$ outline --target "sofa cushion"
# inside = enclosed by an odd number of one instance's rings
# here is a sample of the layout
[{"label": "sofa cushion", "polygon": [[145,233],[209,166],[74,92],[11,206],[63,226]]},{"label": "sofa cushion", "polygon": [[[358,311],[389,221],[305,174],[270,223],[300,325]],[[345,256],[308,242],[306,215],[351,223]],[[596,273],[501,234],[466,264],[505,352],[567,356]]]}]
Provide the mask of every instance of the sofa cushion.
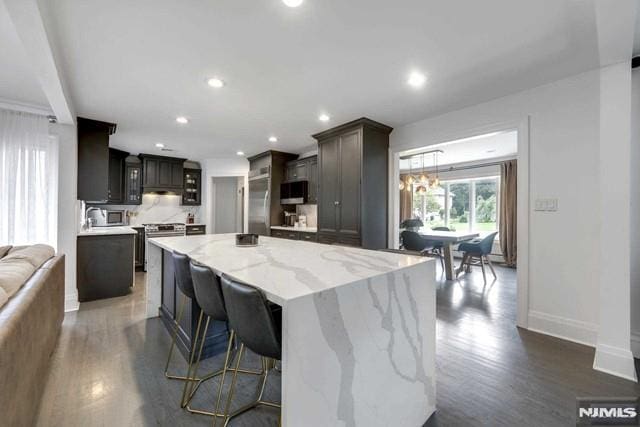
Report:
[{"label": "sofa cushion", "polygon": [[18,250],[11,250],[8,255],[1,259],[0,264],[12,260],[16,260],[18,259],[25,260],[31,264],[34,268],[38,268],[48,260],[53,257],[55,253],[54,249],[50,246],[42,244],[35,244],[37,245],[26,246]]},{"label": "sofa cushion", "polygon": [[7,255],[0,259],[0,287],[7,299],[12,297],[27,281],[39,267],[43,265],[47,260],[54,256],[54,251],[52,247],[45,245],[31,245],[18,250],[13,250]]},{"label": "sofa cushion", "polygon": [[12,247],[11,245],[7,245],[5,246],[0,246],[0,259],[4,257],[10,250]]}]

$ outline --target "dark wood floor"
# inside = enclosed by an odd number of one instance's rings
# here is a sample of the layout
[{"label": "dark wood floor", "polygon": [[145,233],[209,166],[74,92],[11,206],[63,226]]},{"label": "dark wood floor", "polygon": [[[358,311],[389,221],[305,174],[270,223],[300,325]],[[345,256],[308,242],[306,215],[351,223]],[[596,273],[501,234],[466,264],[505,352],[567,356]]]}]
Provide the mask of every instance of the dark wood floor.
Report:
[{"label": "dark wood floor", "polygon": [[[594,349],[516,328],[515,271],[498,267],[499,280],[487,286],[483,286],[481,273],[477,272],[456,282],[447,282],[440,276],[437,298],[437,412],[426,426],[574,426],[575,397],[580,396],[640,396],[640,385],[592,370]],[[144,320],[143,276],[138,274],[136,291],[130,296],[82,304],[78,312],[67,314],[41,405],[38,426],[182,426],[211,425],[207,417],[186,413],[177,405],[182,391],[181,382],[166,380],[162,373],[170,339],[158,319]],[[248,413],[234,420],[232,426],[277,426],[277,413],[267,408]],[[211,380],[198,392],[194,407],[210,407],[216,380]],[[256,380],[252,378],[242,378],[243,400],[250,401]],[[275,400],[279,398],[279,377],[271,378],[266,398]],[[221,360],[215,359],[205,363],[204,371],[219,366]],[[184,369],[184,360],[177,359],[172,369]],[[257,367],[257,358],[251,357],[247,363]]]}]

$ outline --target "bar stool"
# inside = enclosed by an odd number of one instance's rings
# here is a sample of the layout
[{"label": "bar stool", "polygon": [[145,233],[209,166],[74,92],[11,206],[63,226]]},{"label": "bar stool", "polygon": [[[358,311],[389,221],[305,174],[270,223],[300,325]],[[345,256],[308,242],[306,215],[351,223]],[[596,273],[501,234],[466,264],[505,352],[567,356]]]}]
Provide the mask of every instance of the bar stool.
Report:
[{"label": "bar stool", "polygon": [[[164,371],[165,376],[169,379],[181,380],[188,383],[193,382],[197,382],[196,390],[203,381],[213,377],[215,373],[202,378],[198,378],[194,375],[192,379],[189,374],[192,368],[196,346],[198,339],[202,321],[202,316],[200,316],[193,342],[186,376],[174,375],[169,373],[168,371],[175,345],[180,322],[188,299],[195,299],[195,293],[189,263],[190,259],[187,255],[173,251],[172,257],[175,273],[176,283],[183,295],[174,326],[172,340],[167,360]],[[188,402],[183,394],[181,401],[181,407],[185,407]]]},{"label": "bar stool", "polygon": [[[282,346],[281,334],[282,322],[282,311],[280,306],[269,303],[263,293],[255,287],[238,282],[223,275],[221,282],[223,294],[230,325],[235,331],[237,339],[241,342],[231,385],[224,412],[224,427],[228,425],[230,419],[260,405],[281,408],[280,404],[262,400],[268,376],[269,371],[275,367],[275,361],[281,360]],[[263,377],[258,387],[256,400],[229,414],[230,405],[234,395],[237,378],[238,368],[242,359],[245,347],[262,357]]]},{"label": "bar stool", "polygon": [[[199,324],[206,315],[206,322],[200,340],[200,345],[195,365],[190,365],[186,376],[190,378],[196,378],[209,326],[211,320],[228,323],[228,319],[219,278],[212,269],[191,259],[190,270],[196,300],[201,309]],[[216,406],[214,412],[191,408],[190,403],[197,389],[193,387],[193,381],[186,381],[182,398],[186,408],[189,412],[216,417],[223,417],[223,414],[218,413],[219,404],[225,379],[226,373],[233,370],[228,366],[233,360],[232,352],[235,339],[235,332],[231,328],[224,363],[221,369],[211,374],[206,378],[222,375],[217,396]],[[263,375],[263,371],[256,371],[240,369],[238,365],[234,371],[244,374]]]}]

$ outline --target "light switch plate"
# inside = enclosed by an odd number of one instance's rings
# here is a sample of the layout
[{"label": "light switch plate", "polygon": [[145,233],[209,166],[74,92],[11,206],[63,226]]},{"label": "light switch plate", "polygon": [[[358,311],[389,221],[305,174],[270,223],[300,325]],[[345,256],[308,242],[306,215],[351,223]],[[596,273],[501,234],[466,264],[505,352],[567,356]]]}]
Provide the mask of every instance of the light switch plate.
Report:
[{"label": "light switch plate", "polygon": [[534,208],[535,211],[554,212],[558,210],[558,198],[546,198],[544,199],[535,199]]}]

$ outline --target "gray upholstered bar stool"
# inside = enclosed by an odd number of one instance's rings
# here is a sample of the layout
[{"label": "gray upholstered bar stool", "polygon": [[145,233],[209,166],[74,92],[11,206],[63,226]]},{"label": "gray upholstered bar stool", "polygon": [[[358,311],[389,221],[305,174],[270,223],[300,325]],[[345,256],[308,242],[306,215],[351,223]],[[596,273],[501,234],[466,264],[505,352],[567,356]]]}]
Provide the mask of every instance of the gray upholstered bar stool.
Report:
[{"label": "gray upholstered bar stool", "polygon": [[[190,359],[188,363],[187,375],[183,376],[170,374],[168,371],[175,345],[180,322],[182,318],[187,301],[196,298],[190,268],[190,259],[187,255],[174,251],[172,254],[172,259],[174,266],[176,283],[183,296],[174,325],[171,344],[164,372],[167,378],[185,381],[188,383],[193,382],[197,382],[197,387],[205,380],[211,378],[215,374],[211,374],[203,378],[199,378],[189,375],[192,369],[194,359],[194,355],[201,325],[202,315],[197,326],[195,335],[192,346]],[[188,401],[183,393],[181,401],[181,407],[187,406]]]},{"label": "gray upholstered bar stool", "polygon": [[[206,320],[200,340],[200,345],[195,365],[191,365],[186,377],[196,378],[204,345],[211,320],[225,322],[229,322],[226,310],[219,277],[213,270],[206,266],[191,260],[190,265],[190,271],[196,300],[201,309],[199,323],[205,315]],[[217,412],[225,379],[226,373],[230,371],[229,364],[233,359],[232,355],[235,341],[235,332],[231,328],[224,363],[220,370],[214,372],[212,376],[222,375],[217,396],[216,408],[214,412],[190,408],[190,402],[196,390],[193,385],[193,381],[186,381],[183,392],[183,402],[186,402],[186,409],[190,412],[217,417],[225,416]],[[236,366],[237,372],[245,374],[260,375],[264,372],[240,369]]]},{"label": "gray upholstered bar stool", "polygon": [[[281,307],[268,302],[263,293],[258,289],[252,286],[238,282],[223,275],[222,280],[222,289],[229,322],[241,344],[231,385],[224,412],[226,426],[231,418],[236,416],[260,405],[281,408],[280,404],[262,400],[268,376],[269,371],[275,367],[275,361],[281,360],[282,346],[281,340],[282,312]],[[235,391],[237,376],[237,371],[246,347],[262,358],[263,377],[258,386],[256,399],[252,402],[229,414],[230,406]]]}]

